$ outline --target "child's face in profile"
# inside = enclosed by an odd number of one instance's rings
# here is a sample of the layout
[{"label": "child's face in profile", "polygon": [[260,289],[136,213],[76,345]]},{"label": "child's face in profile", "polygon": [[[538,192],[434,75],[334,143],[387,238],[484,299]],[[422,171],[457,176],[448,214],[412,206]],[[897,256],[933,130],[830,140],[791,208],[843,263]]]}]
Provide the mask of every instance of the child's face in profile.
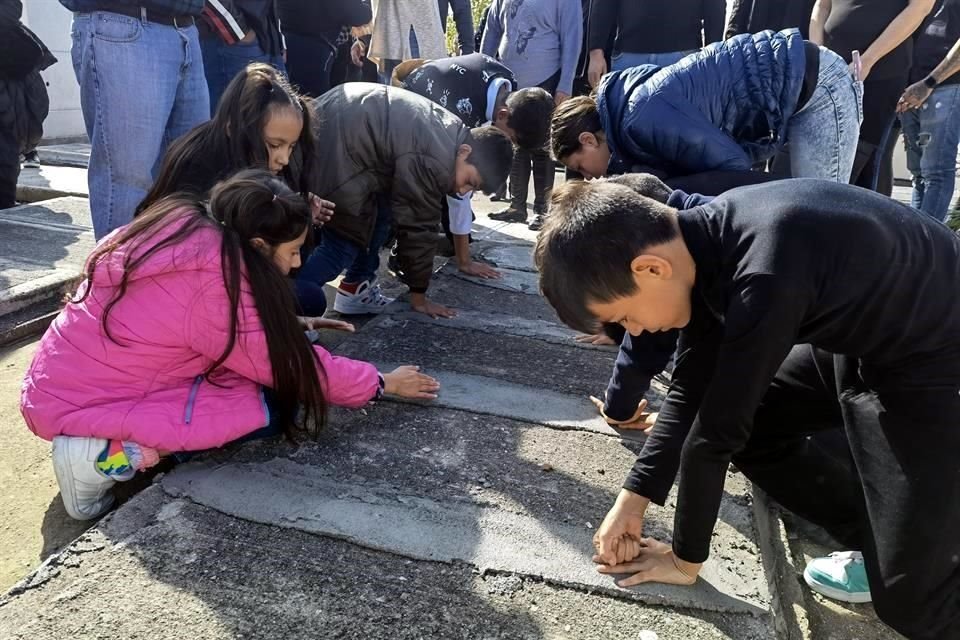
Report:
[{"label": "child's face in profile", "polygon": [[691,288],[675,276],[671,264],[656,256],[650,261],[648,256],[638,256],[631,265],[637,289],[631,294],[606,302],[588,302],[588,309],[599,321],[622,325],[632,335],[637,336],[644,332],[650,333],[682,328],[689,324],[691,312]]},{"label": "child's face in profile", "polygon": [[610,153],[607,143],[594,134],[586,132],[579,135],[580,149],[564,158],[561,162],[568,168],[581,174],[586,178],[600,178],[606,175],[610,159]]},{"label": "child's face in profile", "polygon": [[277,267],[285,276],[289,274],[291,270],[301,266],[300,250],[306,239],[307,230],[306,227],[299,237],[291,241],[273,246],[271,257],[274,263]]},{"label": "child's face in profile", "polygon": [[268,167],[271,172],[278,174],[287,166],[302,132],[303,122],[302,115],[294,109],[289,107],[271,109],[263,130],[263,135],[268,157]]},{"label": "child's face in profile", "polygon": [[468,145],[461,145],[458,151],[456,159],[454,192],[458,195],[464,195],[470,192],[479,190],[483,182],[482,178],[477,167],[467,161],[473,149]]}]

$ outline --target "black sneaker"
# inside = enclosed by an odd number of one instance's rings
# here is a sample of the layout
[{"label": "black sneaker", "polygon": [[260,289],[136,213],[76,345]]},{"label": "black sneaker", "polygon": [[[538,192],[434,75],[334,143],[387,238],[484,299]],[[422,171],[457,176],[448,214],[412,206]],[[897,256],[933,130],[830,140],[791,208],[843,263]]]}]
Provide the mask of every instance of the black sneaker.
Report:
[{"label": "black sneaker", "polygon": [[545,222],[545,218],[543,214],[537,213],[528,225],[528,229],[533,231],[537,231],[541,230]]},{"label": "black sneaker", "polygon": [[494,193],[490,196],[490,200],[494,202],[503,201],[508,201],[507,192],[507,186],[505,182],[504,185]]},{"label": "black sneaker", "polygon": [[35,149],[28,152],[22,156],[22,168],[40,168],[40,162],[38,154]]},{"label": "black sneaker", "polygon": [[522,210],[511,207],[507,209],[499,212],[493,213],[488,216],[491,220],[502,222],[514,222],[525,223],[527,219],[527,214],[526,210]]}]

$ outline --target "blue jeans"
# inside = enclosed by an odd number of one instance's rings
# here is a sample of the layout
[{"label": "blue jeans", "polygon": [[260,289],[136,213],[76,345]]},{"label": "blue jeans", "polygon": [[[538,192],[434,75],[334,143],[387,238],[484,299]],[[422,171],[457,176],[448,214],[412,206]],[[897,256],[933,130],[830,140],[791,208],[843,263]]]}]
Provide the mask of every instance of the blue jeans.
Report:
[{"label": "blue jeans", "polygon": [[[390,234],[393,218],[388,197],[378,195],[376,219],[368,246],[364,248],[332,230],[324,229],[321,233],[319,243],[297,275],[296,286],[298,299],[302,312],[308,316],[322,316],[326,307],[326,300],[322,287],[347,269],[343,282],[358,283],[375,280],[379,267],[379,253]],[[345,212],[337,215],[351,215]]]},{"label": "blue jeans", "polygon": [[[400,64],[401,60],[385,59],[383,62],[383,71],[380,76],[381,83],[389,86],[392,82],[392,75],[395,68]],[[411,59],[419,58],[420,53],[418,42],[414,28],[411,25],[410,29],[409,38],[411,53]]]},{"label": "blue jeans", "polygon": [[161,25],[105,11],[75,14],[72,26],[72,61],[80,89],[81,107],[91,147],[88,175],[89,197],[96,239],[132,220],[134,211],[152,184],[157,169],[169,143],[209,118],[209,101],[197,29],[193,26],[179,28]]},{"label": "blue jeans", "polygon": [[843,59],[833,51],[820,47],[820,71],[815,89],[803,107],[791,117],[788,123],[786,142],[790,145],[791,175],[796,178],[818,178],[841,183],[848,183],[853,168],[862,117],[863,84],[854,79]]},{"label": "blue jeans", "polygon": [[913,179],[912,206],[942,222],[946,219],[953,196],[956,178],[958,145],[960,145],[960,83],[937,87],[919,109],[908,111],[900,116],[902,125],[907,157],[907,165]]},{"label": "blue jeans", "polygon": [[652,53],[619,53],[613,56],[611,60],[611,71],[619,71],[647,64],[665,67],[674,64],[695,51],[678,51],[676,52]]},{"label": "blue jeans", "polygon": [[211,116],[215,112],[221,96],[232,79],[250,63],[259,62],[270,64],[282,72],[286,73],[283,59],[279,56],[272,56],[265,53],[256,41],[249,44],[238,43],[230,45],[214,34],[200,38],[204,71],[208,87]]}]

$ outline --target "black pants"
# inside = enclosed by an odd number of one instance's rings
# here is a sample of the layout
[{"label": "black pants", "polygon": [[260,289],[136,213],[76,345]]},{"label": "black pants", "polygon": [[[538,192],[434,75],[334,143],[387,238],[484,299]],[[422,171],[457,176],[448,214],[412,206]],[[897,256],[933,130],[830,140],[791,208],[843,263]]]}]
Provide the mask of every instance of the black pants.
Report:
[{"label": "black pants", "polygon": [[20,152],[20,146],[17,141],[12,127],[4,127],[0,123],[0,209],[12,207],[16,204],[16,189],[20,168],[19,156]]},{"label": "black pants", "polygon": [[868,79],[864,84],[863,109],[863,121],[861,125],[859,141],[850,183],[862,187],[876,190],[887,195],[892,192],[892,144],[890,131],[896,117],[896,105],[907,84],[907,76],[897,76],[892,78]]},{"label": "black pants", "polygon": [[336,51],[334,47],[323,38],[286,32],[284,36],[287,47],[287,58],[286,67],[290,80],[302,93],[311,97],[317,97],[322,95],[331,88],[331,72],[333,67]]},{"label": "black pants", "polygon": [[733,461],[744,474],[787,509],[827,529],[840,543],[863,553],[875,609],[882,620],[911,639],[926,640],[960,638],[960,370],[946,359],[928,366],[913,362],[907,371],[880,375],[853,358],[833,355],[806,345],[797,345],[783,363],[756,416],[752,438]]},{"label": "black pants", "polygon": [[[514,147],[514,160],[511,168],[510,177],[511,209],[526,210],[529,180],[532,170],[534,185],[534,208],[539,213],[546,213],[547,204],[554,185],[556,168],[550,152],[548,143],[541,149],[532,151]],[[560,69],[553,76],[539,86],[552,94],[556,91],[560,76]]]}]

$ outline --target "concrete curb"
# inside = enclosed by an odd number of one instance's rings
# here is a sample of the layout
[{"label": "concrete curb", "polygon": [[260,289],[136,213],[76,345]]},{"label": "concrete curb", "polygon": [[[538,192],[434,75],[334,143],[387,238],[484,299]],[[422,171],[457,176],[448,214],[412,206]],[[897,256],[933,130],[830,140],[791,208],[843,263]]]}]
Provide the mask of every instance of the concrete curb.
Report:
[{"label": "concrete curb", "polygon": [[754,519],[761,559],[767,579],[771,600],[770,606],[775,631],[779,640],[812,640],[809,621],[806,610],[803,590],[797,578],[800,573],[794,562],[784,524],[770,498],[759,488],[753,484],[752,488],[754,511]]},{"label": "concrete curb", "polygon": [[16,198],[19,202],[26,203],[34,203],[61,197],[72,196],[86,198],[88,194],[80,192],[65,191],[48,187],[41,187],[18,184],[16,191]]}]

